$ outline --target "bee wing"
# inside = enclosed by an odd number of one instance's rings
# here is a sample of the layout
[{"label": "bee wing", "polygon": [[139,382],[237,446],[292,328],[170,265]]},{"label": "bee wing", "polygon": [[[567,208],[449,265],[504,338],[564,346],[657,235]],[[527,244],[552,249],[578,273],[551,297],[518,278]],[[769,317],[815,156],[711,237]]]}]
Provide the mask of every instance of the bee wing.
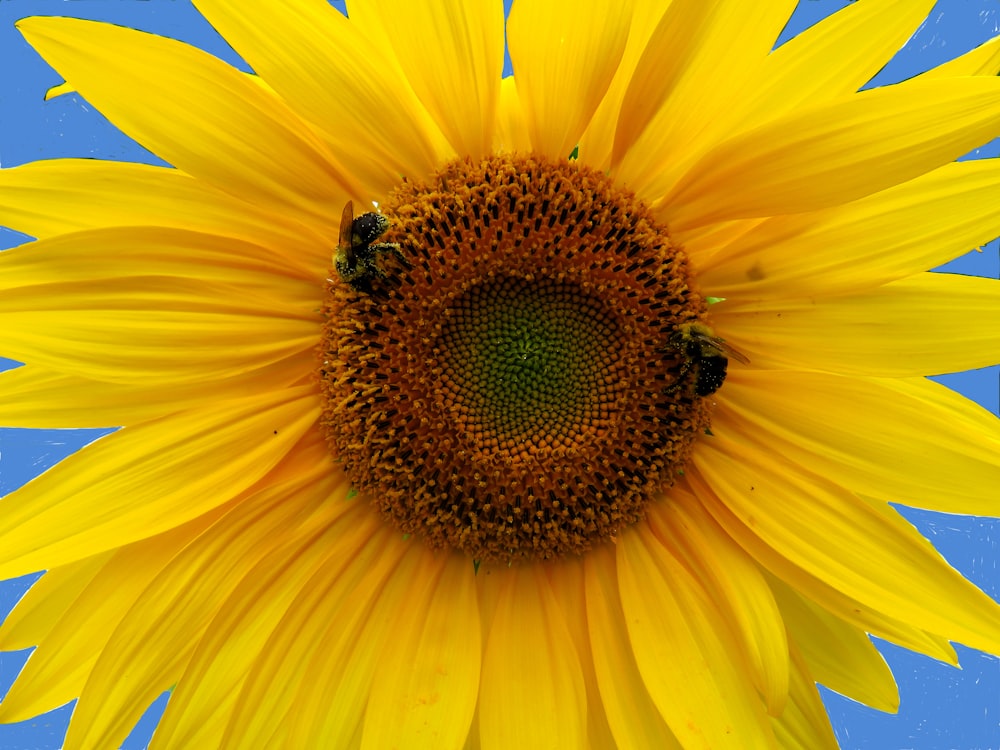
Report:
[{"label": "bee wing", "polygon": [[340,227],[339,236],[339,247],[350,252],[353,246],[353,228],[354,218],[352,201],[348,200],[343,210]]},{"label": "bee wing", "polygon": [[714,338],[713,343],[729,357],[738,361],[745,365],[749,365],[751,363],[748,357],[723,339],[719,338]]}]

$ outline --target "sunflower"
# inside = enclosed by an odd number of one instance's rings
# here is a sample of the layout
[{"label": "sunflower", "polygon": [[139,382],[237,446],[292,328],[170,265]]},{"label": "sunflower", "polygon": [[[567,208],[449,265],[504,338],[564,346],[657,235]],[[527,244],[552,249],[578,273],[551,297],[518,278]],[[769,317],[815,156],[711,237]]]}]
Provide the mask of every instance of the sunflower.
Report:
[{"label": "sunflower", "polygon": [[[1000,477],[1000,431],[995,417],[923,376],[994,364],[999,358],[997,281],[926,272],[1000,234],[1000,164],[954,160],[1000,133],[1000,43],[992,42],[904,83],[859,91],[930,12],[931,2],[858,1],[775,49],[795,2],[615,1],[517,0],[506,23],[501,2],[356,0],[345,17],[320,0],[273,3],[197,0],[197,8],[254,72],[248,74],[179,41],[74,18],[24,18],[17,28],[75,91],[170,167],[64,158],[0,171],[0,221],[38,239],[0,254],[0,351],[27,364],[0,377],[0,423],[36,427],[121,427],[7,496],[0,505],[0,578],[47,570],[0,629],[0,649],[37,647],[0,709],[0,721],[19,721],[78,697],[65,748],[116,747],[156,695],[172,690],[152,747],[836,748],[815,683],[885,711],[899,705],[894,678],[867,633],[955,665],[953,641],[1000,653],[1000,607],[946,563],[889,502],[954,513],[994,514]],[[502,78],[505,38],[515,75]]]}]

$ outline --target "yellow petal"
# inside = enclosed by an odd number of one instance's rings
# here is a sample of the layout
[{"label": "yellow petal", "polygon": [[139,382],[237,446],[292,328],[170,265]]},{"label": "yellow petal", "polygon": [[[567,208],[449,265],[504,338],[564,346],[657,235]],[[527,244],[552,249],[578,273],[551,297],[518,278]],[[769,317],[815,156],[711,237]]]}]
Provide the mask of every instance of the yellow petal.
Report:
[{"label": "yellow petal", "polygon": [[594,665],[604,709],[619,748],[662,748],[666,750],[680,750],[681,746],[661,716],[650,696],[639,672],[630,642],[620,598],[614,548],[610,545],[602,545],[588,552],[583,559],[586,581],[587,624],[589,628]]},{"label": "yellow petal", "polygon": [[1000,280],[939,273],[923,273],[858,295],[742,303],[738,300],[720,311],[717,321],[721,328],[740,331],[739,342],[747,347],[755,367],[806,370],[887,377],[931,375],[990,366],[997,362],[1000,348]]},{"label": "yellow petal", "polygon": [[[739,121],[731,116],[734,102],[748,95],[748,86],[766,60],[795,6],[794,0],[771,0],[765,4],[724,0],[709,3],[712,12],[689,59],[683,62],[681,77],[645,129],[630,143],[623,140],[616,148],[627,147],[613,173],[617,180],[626,184],[643,199],[652,202],[662,197],[690,164],[722,139],[739,130]],[[656,48],[651,40],[647,67],[641,65],[632,79],[639,81],[655,79],[661,74],[655,66],[664,50]],[[619,123],[624,128],[633,116],[632,103],[642,112],[644,107],[640,101],[632,99],[628,107],[623,103]],[[688,12],[697,14],[699,9],[686,4],[677,8],[678,21],[691,22]],[[661,63],[672,65],[668,58]]]},{"label": "yellow petal", "polygon": [[972,75],[996,75],[1000,68],[1000,37],[996,37],[959,56],[921,74],[921,77],[930,78],[948,77]]},{"label": "yellow petal", "polygon": [[0,346],[6,354],[53,370],[111,382],[154,382],[203,381],[239,375],[313,348],[317,339],[316,283],[305,270],[298,272],[264,249],[230,239],[186,231],[145,228],[112,228],[62,235],[6,251],[0,257]]},{"label": "yellow petal", "polygon": [[830,725],[830,721],[817,689],[814,678],[810,672],[807,664],[794,643],[790,643],[790,655],[792,666],[790,701],[782,715],[772,720],[776,737],[782,750],[836,750],[840,747]]},{"label": "yellow petal", "polygon": [[899,706],[899,694],[893,675],[881,654],[874,646],[867,634],[837,618],[811,602],[777,579],[771,578],[771,586],[778,601],[792,641],[796,644],[813,678],[827,687],[855,700],[882,711],[895,712]]},{"label": "yellow petal", "polygon": [[71,374],[57,373],[29,365],[0,373],[0,424],[10,427],[45,428],[91,428],[127,425],[158,418],[202,404],[217,402],[221,391],[232,399],[284,389],[299,380],[302,373],[314,367],[315,354],[308,350],[296,356],[236,377],[193,383],[172,382],[167,388],[157,379],[125,384],[88,380]]},{"label": "yellow petal", "polygon": [[505,152],[528,152],[531,148],[525,113],[517,89],[516,82],[513,76],[505,77],[501,82],[495,133],[497,150]]},{"label": "yellow petal", "polygon": [[716,0],[674,0],[666,8],[652,32],[631,76],[623,98],[614,137],[611,165],[616,168],[625,155],[643,133],[693,65],[712,34],[719,31],[720,1]]},{"label": "yellow petal", "polygon": [[773,716],[780,715],[788,696],[789,680],[788,648],[783,619],[770,589],[755,562],[733,543],[694,497],[680,488],[671,488],[669,501],[656,504],[649,512],[648,519],[652,531],[663,544],[684,560],[688,568],[698,579],[741,644],[740,651],[746,655],[753,673],[755,685],[763,697],[769,713]]},{"label": "yellow petal", "polygon": [[[217,612],[240,603],[232,601],[232,593],[247,576],[263,579],[282,563],[281,558],[301,554],[313,526],[302,521],[314,512],[325,519],[331,515],[324,505],[336,481],[329,472],[317,467],[287,482],[271,485],[235,504],[229,513],[185,548],[151,581],[109,637],[80,696],[66,740],[66,750],[118,746],[152,700],[165,689],[178,682],[200,638]],[[284,547],[285,556],[271,553]]]},{"label": "yellow petal", "polygon": [[376,0],[373,7],[379,14],[403,71],[420,100],[438,124],[458,154],[479,158],[490,153],[504,56],[504,15],[501,0],[437,0],[433,2],[413,2],[409,0]]},{"label": "yellow petal", "polygon": [[423,126],[427,116],[409,89],[401,80],[402,73],[383,50],[393,39],[371,36],[362,25],[349,20],[323,0],[308,0],[292,3],[266,3],[252,6],[231,0],[197,0],[196,7],[254,70],[297,112],[322,134],[352,175],[378,197],[398,181],[400,175],[423,176],[438,162],[433,142]]},{"label": "yellow petal", "polygon": [[374,750],[390,747],[436,750],[463,747],[476,706],[480,674],[481,647],[474,571],[464,556],[439,553],[427,577],[422,577],[409,596],[380,659],[366,713],[362,747]]},{"label": "yellow petal", "polygon": [[[286,455],[318,419],[319,403],[311,386],[241,400],[231,401],[127,428],[88,446],[8,496],[0,520],[0,578],[8,578],[66,563],[163,532],[225,503],[264,475]],[[219,454],[231,457],[219,462]]]},{"label": "yellow petal", "polygon": [[[41,643],[57,625],[79,595],[101,571],[108,559],[114,555],[115,551],[108,551],[50,569],[31,586],[0,626],[0,651],[26,649]],[[6,707],[0,704],[0,711]]]},{"label": "yellow petal", "polygon": [[480,744],[483,750],[508,750],[513,747],[528,750],[557,747],[584,747],[586,743],[586,694],[579,659],[553,593],[542,571],[536,566],[515,567],[501,575],[498,604],[485,647],[479,701]]},{"label": "yellow petal", "polygon": [[857,199],[911,179],[940,166],[1000,134],[1000,82],[991,76],[932,80],[916,79],[890,87],[868,90],[834,102],[811,106],[737,135],[721,143],[690,168],[688,172],[663,200],[669,223],[683,229],[722,220],[812,211]]},{"label": "yellow petal", "polygon": [[587,624],[586,589],[583,562],[585,555],[556,561],[547,561],[544,571],[576,650],[580,657],[579,661],[583,677],[586,696],[587,740],[591,747],[616,747],[614,736],[610,727],[599,687],[592,654],[593,650]]},{"label": "yellow petal", "polygon": [[[363,557],[353,560],[332,586],[319,587],[326,600],[314,608],[309,617],[322,619],[322,627],[307,666],[282,665],[275,679],[278,684],[298,684],[291,709],[288,747],[359,747],[364,715],[376,671],[387,642],[392,636],[397,618],[406,614],[410,594],[422,576],[436,568],[432,553],[417,540],[402,541],[399,533],[387,526],[375,514],[371,514],[378,526],[371,544],[362,551]],[[302,631],[288,631],[293,618],[291,611],[277,636],[268,646],[268,650],[301,636]],[[273,685],[267,685],[259,698],[263,701],[272,701]],[[276,651],[281,662],[290,649]],[[230,729],[238,734],[236,715]],[[296,647],[292,653],[301,653],[303,649]]]},{"label": "yellow petal", "polygon": [[782,299],[860,291],[930,269],[1000,235],[1000,216],[994,209],[1000,202],[1000,159],[989,159],[950,164],[909,182],[846,205],[800,215],[766,220],[703,263],[698,281],[709,294],[735,300]]},{"label": "yellow petal", "polygon": [[878,609],[861,602],[837,588],[795,566],[750,532],[744,524],[730,511],[698,472],[692,469],[686,472],[684,482],[689,483],[699,498],[708,507],[724,529],[766,569],[774,571],[774,575],[787,583],[833,614],[860,629],[894,643],[953,665],[958,665],[957,655],[946,638],[929,633],[906,621],[899,620],[885,614]]},{"label": "yellow petal", "polygon": [[64,82],[58,85],[54,86],[47,89],[43,98],[46,101],[68,93],[72,93],[75,91],[74,87],[66,82]]},{"label": "yellow petal", "polygon": [[[360,727],[377,656],[384,636],[394,621],[391,611],[383,610],[384,620],[374,620],[373,607],[385,589],[387,580],[401,579],[402,585],[412,582],[410,559],[402,556],[409,547],[399,542],[398,533],[387,527],[367,506],[353,499],[351,512],[355,524],[331,544],[330,561],[339,561],[304,587],[282,618],[253,663],[235,703],[220,747],[352,747],[349,740]],[[371,666],[371,671],[347,683],[345,674],[353,659],[360,659]],[[293,744],[292,735],[296,729],[308,739],[304,744]]]},{"label": "yellow petal", "polygon": [[[324,480],[305,488],[313,509],[318,499],[324,508],[306,519],[306,528],[280,544],[263,545],[270,550],[226,593],[226,599],[194,647],[190,661],[172,694],[166,711],[156,731],[156,742],[163,747],[222,747],[225,730],[237,705],[238,696],[248,674],[281,620],[304,590],[318,578],[325,580],[350,559],[342,545],[354,539],[351,528],[364,527],[370,536],[372,526],[359,519],[367,509],[345,499],[346,483],[342,480],[337,487]],[[301,501],[307,498],[287,493],[280,503]],[[282,684],[283,691],[294,692],[296,684]]]},{"label": "yellow petal", "polygon": [[21,20],[16,24],[28,40],[69,83],[116,126],[174,166],[244,200],[296,215],[325,216],[348,196],[360,195],[363,191],[336,160],[328,148],[278,97],[210,54],[177,41],[108,24],[71,18],[36,17]]},{"label": "yellow petal", "polygon": [[636,66],[661,18],[675,3],[668,4],[666,8],[661,0],[633,0],[633,9],[628,37],[622,58],[607,91],[580,140],[580,160],[597,170],[606,172],[610,169],[612,149],[619,124],[623,100],[628,89],[636,77]]},{"label": "yellow petal", "polygon": [[331,235],[324,237],[316,235],[307,227],[234,198],[178,170],[141,164],[83,159],[52,159],[0,170],[0,223],[40,239],[53,235],[94,228],[121,226],[153,226],[182,228],[235,238],[287,254],[291,252],[310,252],[323,262],[322,270],[328,267],[336,230],[331,223]]},{"label": "yellow petal", "polygon": [[996,487],[1000,487],[1000,423],[995,416],[944,386],[921,378],[898,380],[861,379],[814,373],[744,371],[726,381],[724,403],[716,413],[715,421],[747,434],[756,433],[771,446],[770,450],[861,495],[951,513],[995,515],[997,510]]},{"label": "yellow petal", "polygon": [[608,89],[623,54],[629,31],[631,14],[631,0],[595,0],[588,3],[584,13],[575,0],[516,0],[507,22],[508,45],[520,95],[527,117],[528,128],[534,150],[555,159],[565,159],[575,147]]},{"label": "yellow petal", "polygon": [[[714,437],[698,442],[692,462],[697,471],[718,495],[707,498],[710,511],[740,544],[747,547],[747,537],[754,537],[772,551],[762,554],[755,548],[751,553],[775,574],[788,580],[772,561],[775,555],[855,599],[894,618],[982,650],[1000,653],[1000,606],[950,566],[914,528],[886,504],[867,503],[823,477],[774,453],[765,432],[738,432],[734,426],[718,418],[713,423]],[[720,504],[744,526],[736,530]],[[804,595],[813,596],[809,588],[800,588]]]},{"label": "yellow petal", "polygon": [[683,747],[713,749],[759,747],[776,747],[761,701],[753,690],[747,665],[733,654],[740,654],[740,644],[732,637],[720,612],[713,605],[707,592],[669,548],[660,543],[644,524],[629,529],[618,538],[618,576],[624,614],[638,667],[652,699]]},{"label": "yellow petal", "polygon": [[823,19],[780,46],[768,57],[760,72],[760,81],[754,88],[754,95],[741,98],[734,106],[743,110],[740,119],[745,128],[790,112],[806,103],[833,99],[854,93],[870,80],[909,39],[933,7],[935,0],[915,0],[902,4],[895,0],[868,0],[849,5]]},{"label": "yellow petal", "polygon": [[0,706],[0,721],[22,721],[53,709],[78,697],[113,632],[149,584],[181,549],[222,514],[216,511],[163,534],[47,572],[36,586],[40,591],[18,605],[3,629],[10,632],[3,640],[3,649],[29,639],[24,645],[38,645]]}]

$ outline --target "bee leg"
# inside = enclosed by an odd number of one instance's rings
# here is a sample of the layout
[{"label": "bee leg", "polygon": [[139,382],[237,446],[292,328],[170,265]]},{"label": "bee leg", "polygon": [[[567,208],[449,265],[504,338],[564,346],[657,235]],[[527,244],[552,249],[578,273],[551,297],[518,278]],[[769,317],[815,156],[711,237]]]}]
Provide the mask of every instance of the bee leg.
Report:
[{"label": "bee leg", "polygon": [[687,379],[688,374],[692,371],[694,364],[689,358],[682,361],[675,380],[668,386],[664,389],[664,393],[670,395],[677,393],[684,385]]}]

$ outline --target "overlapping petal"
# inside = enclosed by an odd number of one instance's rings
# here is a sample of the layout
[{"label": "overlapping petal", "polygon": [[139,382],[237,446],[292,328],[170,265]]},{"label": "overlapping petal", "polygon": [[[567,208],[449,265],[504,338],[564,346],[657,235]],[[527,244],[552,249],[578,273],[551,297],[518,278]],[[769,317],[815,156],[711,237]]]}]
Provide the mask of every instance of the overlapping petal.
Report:
[{"label": "overlapping petal", "polygon": [[[185,412],[124,429],[75,453],[7,498],[9,509],[0,522],[0,578],[7,578],[56,566],[160,533],[218,507],[262,477],[296,446],[318,417],[318,405],[311,387],[298,387],[247,399],[222,401],[194,412]],[[218,460],[220,450],[232,457],[223,463]]]},{"label": "overlapping petal", "polygon": [[[246,576],[255,574],[263,561],[275,557],[271,552],[283,547],[285,559],[304,553],[311,525],[303,522],[311,513],[336,514],[322,511],[321,504],[338,479],[317,467],[286,482],[272,484],[245,498],[215,525],[184,548],[150,581],[109,637],[80,696],[66,743],[68,750],[119,745],[147,706],[158,694],[179,681],[199,639],[215,615],[231,605],[232,593]],[[149,649],[149,643],[159,643],[159,648]]]},{"label": "overlapping petal", "polygon": [[499,0],[440,0],[430,3],[415,3],[408,0],[375,0],[372,7],[379,15],[403,72],[418,97],[440,126],[457,154],[480,158],[491,151],[504,54],[503,39],[504,20],[503,5]]},{"label": "overlapping petal", "polygon": [[922,378],[902,379],[847,378],[820,373],[742,372],[727,385],[727,396],[716,418],[739,433],[757,433],[772,446],[773,451],[861,495],[949,513],[989,515],[996,513],[996,487],[1000,486],[1000,428],[995,417],[977,405],[941,385]]},{"label": "overlapping petal", "polygon": [[507,38],[520,96],[526,115],[528,130],[534,150],[555,159],[567,158],[575,147],[610,85],[623,54],[629,33],[632,8],[632,0],[600,0],[588,4],[586,13],[579,12],[578,4],[570,0],[518,0],[512,8],[507,25]]},{"label": "overlapping petal", "polygon": [[176,41],[117,26],[72,18],[36,17],[18,21],[18,27],[32,45],[53,65],[76,90],[128,135],[176,167],[222,191],[273,210],[313,218],[329,215],[331,206],[342,205],[346,197],[364,194],[362,189],[321,140],[277,96],[242,73],[205,52]]},{"label": "overlapping petal", "polygon": [[639,670],[655,705],[684,748],[716,748],[776,747],[764,707],[753,690],[749,667],[741,656],[740,648],[710,596],[673,552],[641,525],[626,531],[618,541],[618,577],[626,623]]},{"label": "overlapping petal", "polygon": [[352,197],[369,199],[384,193],[403,175],[425,175],[442,157],[436,147],[435,126],[404,81],[402,70],[395,62],[389,37],[372,34],[365,25],[349,20],[323,0],[254,5],[226,0],[197,0],[198,9],[286,104],[318,131],[346,169],[367,192]]},{"label": "overlapping petal", "polygon": [[[691,29],[694,34],[701,30],[699,47],[684,61],[676,84],[667,77],[664,82],[668,88],[657,96],[664,102],[642,131],[627,125],[635,117],[640,124],[646,120],[646,107],[640,97],[626,95],[619,118],[627,133],[634,132],[630,142],[625,135],[615,148],[621,153],[621,162],[612,165],[612,175],[649,202],[658,199],[674,184],[689,162],[732,133],[739,123],[729,117],[733,101],[746,96],[747,86],[771,51],[795,4],[792,0],[775,0],[764,4],[735,2],[705,3],[714,10],[704,28]],[[650,38],[644,58],[637,66],[633,80],[652,79],[654,89],[660,73],[663,35]],[[701,11],[685,1],[676,11],[680,16]],[[664,18],[657,32],[668,37],[673,33]],[[635,83],[636,88],[646,88],[649,84]]]},{"label": "overlapping petal", "polygon": [[[744,431],[723,418],[713,424],[714,439],[699,443],[692,464],[713,490],[704,499],[712,513],[729,534],[773,573],[797,586],[795,568],[819,579],[868,606],[904,622],[916,622],[929,631],[987,651],[1000,652],[1000,606],[953,569],[914,528],[886,504],[867,503],[822,476],[779,455],[755,432]],[[908,582],[905,591],[898,584],[902,579]]]},{"label": "overlapping petal", "polygon": [[53,159],[0,170],[0,223],[39,239],[80,230],[129,226],[170,227],[234,238],[268,248],[271,252],[283,255],[300,254],[296,259],[297,264],[314,268],[318,262],[328,265],[333,235],[321,236],[312,227],[276,213],[262,213],[261,208],[242,201],[178,170],[141,164],[80,159]]},{"label": "overlapping petal", "polygon": [[511,747],[540,748],[557,746],[578,747],[585,744],[587,735],[586,692],[581,665],[553,591],[539,566],[514,567],[492,584],[498,586],[496,607],[485,646],[479,695],[479,743],[482,750],[504,750]]},{"label": "overlapping petal", "polygon": [[1000,81],[991,76],[944,79],[917,79],[892,87],[868,90],[836,101],[806,107],[729,138],[707,153],[657,202],[670,225],[683,229],[726,220],[805,212],[845,203],[909,180],[949,162],[1000,134]]},{"label": "overlapping petal", "polygon": [[708,293],[744,304],[767,298],[771,300],[861,292],[926,270],[948,261],[1000,235],[1000,218],[993,209],[1000,197],[1000,160],[987,159],[950,164],[911,181],[844,205],[793,216],[779,216],[762,221],[707,257],[703,252],[699,279]]},{"label": "overlapping petal", "polygon": [[[722,330],[739,330],[738,344],[748,349],[755,367],[782,369],[814,370],[862,376],[899,377],[931,375],[995,365],[1000,349],[1000,280],[939,273],[924,273],[860,294],[817,299],[771,300],[735,304],[721,309],[717,321]],[[803,346],[803,342],[815,342],[815,346]]]},{"label": "overlapping petal", "polygon": [[899,706],[899,696],[897,686],[885,660],[864,632],[847,624],[804,598],[779,580],[772,578],[770,582],[793,642],[810,675],[818,682],[855,700],[884,711],[895,712]]}]

